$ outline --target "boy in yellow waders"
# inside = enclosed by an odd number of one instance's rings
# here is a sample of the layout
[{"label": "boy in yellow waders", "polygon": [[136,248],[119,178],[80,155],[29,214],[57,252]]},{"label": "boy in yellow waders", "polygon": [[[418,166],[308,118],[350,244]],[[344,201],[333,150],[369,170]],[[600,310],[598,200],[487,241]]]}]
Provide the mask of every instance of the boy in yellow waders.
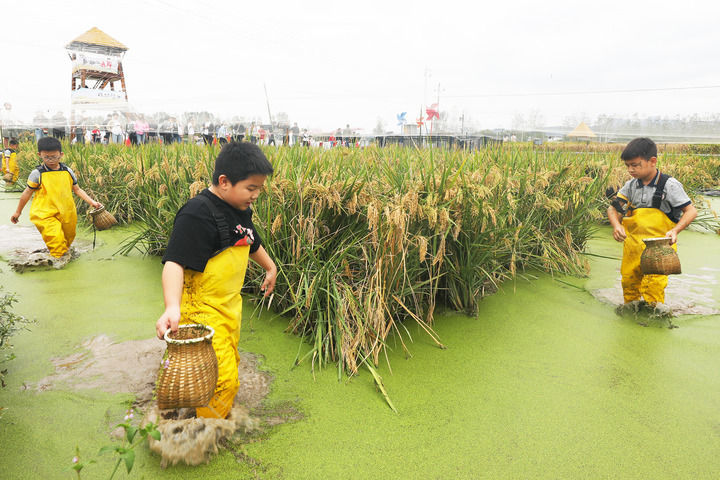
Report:
[{"label": "boy in yellow waders", "polygon": [[2,156],[2,172],[3,178],[8,186],[12,185],[17,181],[19,174],[19,168],[17,163],[17,159],[18,141],[11,138],[8,144],[8,148],[3,151]]},{"label": "boy in yellow waders", "polygon": [[27,186],[21,195],[16,211],[11,217],[12,223],[16,224],[26,203],[33,197],[30,209],[30,220],[34,223],[53,257],[69,259],[69,249],[75,237],[76,232],[77,216],[73,193],[95,208],[99,208],[101,204],[90,197],[77,183],[77,178],[73,170],[60,161],[63,156],[61,142],[54,137],[42,137],[37,143],[39,155],[43,163],[29,173]]},{"label": "boy in yellow waders", "polygon": [[677,234],[688,226],[697,215],[697,211],[678,180],[660,172],[657,168],[657,147],[650,138],[637,138],[628,143],[621,155],[632,178],[618,192],[607,212],[615,240],[624,243],[621,270],[623,294],[625,304],[646,302],[663,313],[669,313],[669,309],[664,305],[664,291],[668,281],[667,275],[643,275],[640,266],[640,257],[645,247],[642,238],[670,237],[672,246],[676,249]]},{"label": "boy in yellow waders", "polygon": [[263,247],[261,239],[253,226],[251,206],[258,196],[268,175],[272,174],[273,168],[258,146],[248,143],[230,142],[224,146],[216,159],[211,187],[191,199],[178,211],[163,262],[162,282],[165,306],[165,310],[156,323],[156,333],[161,340],[168,329],[176,332],[178,324],[201,323],[210,326],[216,331],[212,341],[218,362],[218,380],[214,394],[207,407],[196,408],[197,417],[225,418],[231,410],[234,398],[239,388],[238,373],[239,354],[238,347],[242,308],[241,292],[249,257],[267,272],[262,287],[266,296],[274,290],[277,272],[276,266]]}]

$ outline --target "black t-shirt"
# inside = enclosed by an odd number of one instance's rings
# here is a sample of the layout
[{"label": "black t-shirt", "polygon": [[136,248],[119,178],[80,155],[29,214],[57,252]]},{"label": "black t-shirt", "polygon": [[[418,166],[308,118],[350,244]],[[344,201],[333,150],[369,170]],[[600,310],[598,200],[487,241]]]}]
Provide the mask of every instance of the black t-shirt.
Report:
[{"label": "black t-shirt", "polygon": [[250,253],[255,252],[261,246],[261,239],[252,222],[252,209],[238,210],[233,207],[207,189],[199,193],[211,200],[219,213],[225,217],[229,230],[230,244],[222,245],[219,228],[208,205],[201,199],[196,197],[190,200],[180,209],[176,215],[173,228],[167,249],[161,262],[171,261],[196,271],[203,272],[208,260],[221,250],[230,246],[250,245]]}]

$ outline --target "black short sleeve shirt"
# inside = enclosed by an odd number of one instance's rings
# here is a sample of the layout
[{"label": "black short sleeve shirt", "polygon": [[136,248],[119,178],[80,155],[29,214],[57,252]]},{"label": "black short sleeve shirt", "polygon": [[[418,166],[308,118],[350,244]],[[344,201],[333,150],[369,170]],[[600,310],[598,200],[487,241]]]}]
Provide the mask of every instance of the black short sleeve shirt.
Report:
[{"label": "black short sleeve shirt", "polygon": [[161,262],[171,261],[196,271],[203,272],[209,259],[227,247],[249,245],[251,255],[261,246],[261,239],[252,222],[252,209],[238,210],[233,207],[207,189],[198,194],[208,198],[214,205],[219,214],[225,217],[229,230],[229,236],[230,240],[228,245],[222,245],[219,227],[209,207],[199,198],[190,199],[176,214],[172,231],[167,249]]}]

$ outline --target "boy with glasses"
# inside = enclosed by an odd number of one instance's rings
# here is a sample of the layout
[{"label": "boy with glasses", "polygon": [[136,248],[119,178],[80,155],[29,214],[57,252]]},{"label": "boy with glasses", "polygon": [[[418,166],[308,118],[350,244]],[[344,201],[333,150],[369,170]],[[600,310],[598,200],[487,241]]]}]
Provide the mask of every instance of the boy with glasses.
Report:
[{"label": "boy with glasses", "polygon": [[13,186],[18,179],[19,171],[17,160],[18,141],[12,137],[9,142],[8,147],[2,154],[2,168],[3,178],[6,182],[6,186]]},{"label": "boy with glasses", "polygon": [[[42,137],[37,143],[39,156],[43,163],[34,169],[28,177],[27,186],[21,195],[16,211],[11,217],[11,222],[16,225],[24,207],[34,194],[30,210],[30,219],[38,229],[51,255],[57,259],[64,258],[69,261],[69,249],[75,237],[76,232],[77,214],[72,192],[95,208],[102,206],[77,185],[77,177],[71,169],[60,161],[63,155],[60,141],[52,137]],[[56,267],[64,265],[66,262],[55,263]]]}]

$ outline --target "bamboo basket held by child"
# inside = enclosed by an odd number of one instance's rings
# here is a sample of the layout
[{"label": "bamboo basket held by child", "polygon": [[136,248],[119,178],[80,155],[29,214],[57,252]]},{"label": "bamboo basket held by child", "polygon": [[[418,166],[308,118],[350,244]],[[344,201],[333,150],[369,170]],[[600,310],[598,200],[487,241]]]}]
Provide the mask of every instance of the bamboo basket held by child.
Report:
[{"label": "bamboo basket held by child", "polygon": [[162,362],[157,385],[157,394],[158,408],[164,409],[206,406],[213,396],[218,377],[218,367],[216,354],[212,346],[213,328],[207,325],[195,324],[180,325],[178,331],[174,333],[169,329],[165,332],[164,338],[167,343],[167,349]]},{"label": "bamboo basket held by child", "polygon": [[99,207],[88,212],[91,216],[94,227],[98,230],[104,230],[108,229],[117,223],[117,221],[113,215],[106,210],[104,206]]},{"label": "bamboo basket held by child", "polygon": [[640,259],[641,270],[644,275],[652,274],[667,275],[681,273],[681,266],[677,253],[670,244],[671,240],[669,237],[658,237],[656,238],[647,238],[643,239],[645,246]]}]

